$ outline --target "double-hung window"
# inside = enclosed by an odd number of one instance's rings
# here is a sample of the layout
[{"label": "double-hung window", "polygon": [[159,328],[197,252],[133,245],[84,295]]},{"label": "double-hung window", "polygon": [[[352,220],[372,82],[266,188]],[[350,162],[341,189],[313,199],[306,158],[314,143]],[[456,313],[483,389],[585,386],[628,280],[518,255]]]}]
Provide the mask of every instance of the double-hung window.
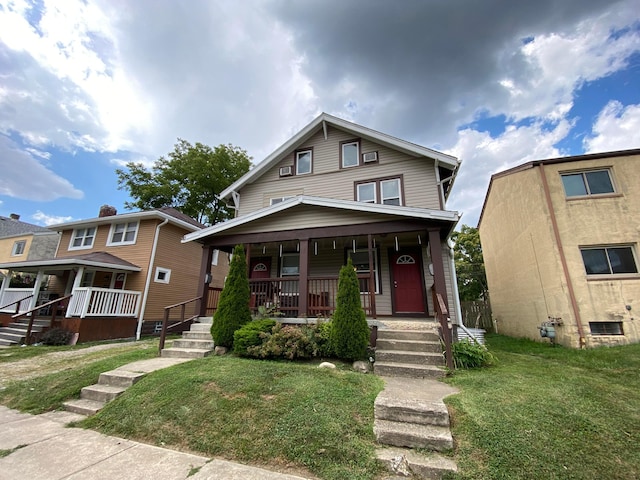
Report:
[{"label": "double-hung window", "polygon": [[14,243],[11,255],[14,256],[19,256],[23,254],[25,250],[26,242],[25,240],[19,240]]},{"label": "double-hung window", "polygon": [[609,169],[601,169],[599,170],[591,170],[587,171],[562,173],[561,177],[565,191],[566,197],[573,197],[599,195],[616,193],[614,187]]},{"label": "double-hung window", "polygon": [[295,159],[296,175],[301,175],[308,174],[312,173],[312,158],[313,156],[311,149],[297,151],[295,155]]},{"label": "double-hung window", "polygon": [[[371,266],[369,262],[369,252],[365,249],[360,250],[356,249],[355,251],[351,250],[348,250],[348,255],[351,259],[357,274],[358,275],[370,275],[371,271]],[[380,293],[380,284],[377,249],[373,249],[373,268],[375,287],[374,293]],[[365,279],[359,279],[360,291],[362,293],[369,293],[369,278]]]},{"label": "double-hung window", "polygon": [[587,275],[605,275],[628,274],[634,274],[638,273],[638,269],[633,250],[631,246],[607,246],[605,247],[581,247],[581,252]]},{"label": "double-hung window", "polygon": [[110,232],[109,241],[107,245],[127,245],[134,244],[136,240],[139,222],[129,222],[112,224]]},{"label": "double-hung window", "polygon": [[281,259],[281,264],[280,273],[282,277],[289,276],[295,276],[299,275],[300,269],[300,257],[299,253],[283,253]]},{"label": "double-hung window", "polygon": [[402,205],[402,186],[401,178],[392,178],[388,179],[382,179],[366,181],[356,183],[356,200],[360,202],[369,203],[376,203],[388,205]]},{"label": "double-hung window", "polygon": [[341,167],[346,168],[358,166],[360,163],[360,140],[350,140],[352,141],[342,142],[341,145]]},{"label": "double-hung window", "polygon": [[93,247],[96,231],[96,227],[88,227],[86,228],[79,228],[74,230],[71,241],[69,249],[71,250],[76,249],[88,249]]}]

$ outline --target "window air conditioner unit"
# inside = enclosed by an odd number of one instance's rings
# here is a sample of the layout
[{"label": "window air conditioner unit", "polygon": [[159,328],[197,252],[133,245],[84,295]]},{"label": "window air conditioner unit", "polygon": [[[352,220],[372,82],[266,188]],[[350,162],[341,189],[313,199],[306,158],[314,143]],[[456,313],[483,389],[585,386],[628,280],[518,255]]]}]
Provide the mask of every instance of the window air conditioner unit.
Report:
[{"label": "window air conditioner unit", "polygon": [[291,176],[293,173],[292,166],[282,166],[284,167],[280,167],[279,172],[280,177],[287,176]]},{"label": "window air conditioner unit", "polygon": [[373,152],[363,153],[363,163],[365,163],[376,162],[378,159],[377,150]]}]

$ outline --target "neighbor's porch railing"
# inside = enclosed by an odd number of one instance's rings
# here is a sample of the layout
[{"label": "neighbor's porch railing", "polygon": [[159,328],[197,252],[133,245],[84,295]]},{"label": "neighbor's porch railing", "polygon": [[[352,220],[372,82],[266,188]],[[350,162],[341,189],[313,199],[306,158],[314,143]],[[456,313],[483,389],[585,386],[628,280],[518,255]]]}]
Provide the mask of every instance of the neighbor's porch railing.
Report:
[{"label": "neighbor's porch railing", "polygon": [[[310,277],[307,282],[308,288],[307,312],[300,312],[299,303],[299,277],[283,277],[260,279],[250,279],[250,288],[251,294],[250,307],[253,313],[256,313],[259,306],[274,307],[286,317],[298,317],[305,316],[312,317],[321,316],[326,317],[331,316],[335,309],[338,286],[338,276],[326,276],[322,277]],[[369,291],[368,287],[370,279],[369,275],[358,275],[361,294],[361,303],[366,315],[372,316],[372,297],[374,293]]]},{"label": "neighbor's porch railing", "polygon": [[16,314],[27,311],[29,309],[31,300],[34,295],[34,288],[6,288],[0,300],[0,312]]},{"label": "neighbor's porch railing", "polygon": [[75,288],[68,309],[67,316],[84,318],[88,316],[101,317],[136,317],[139,311],[141,295],[141,292],[135,291],[89,287]]}]

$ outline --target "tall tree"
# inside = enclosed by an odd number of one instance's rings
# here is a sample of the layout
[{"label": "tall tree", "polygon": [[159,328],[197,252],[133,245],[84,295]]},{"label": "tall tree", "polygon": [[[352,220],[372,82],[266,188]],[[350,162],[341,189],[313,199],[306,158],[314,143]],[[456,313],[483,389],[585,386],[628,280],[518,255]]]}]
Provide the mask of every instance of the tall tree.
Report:
[{"label": "tall tree", "polygon": [[454,256],[458,287],[461,301],[470,301],[482,299],[486,299],[488,290],[483,257],[481,244],[478,229],[463,224],[460,230],[455,232],[451,235],[452,242],[455,242],[454,251]]},{"label": "tall tree", "polygon": [[127,190],[133,201],[125,203],[125,207],[143,210],[171,206],[205,224],[211,225],[232,217],[231,209],[219,199],[219,193],[225,189],[249,170],[252,161],[245,150],[232,145],[220,145],[213,148],[200,143],[193,145],[182,139],[178,139],[173,151],[165,157],[160,157],[149,170],[141,163],[129,162],[124,169],[116,169],[119,190]]}]

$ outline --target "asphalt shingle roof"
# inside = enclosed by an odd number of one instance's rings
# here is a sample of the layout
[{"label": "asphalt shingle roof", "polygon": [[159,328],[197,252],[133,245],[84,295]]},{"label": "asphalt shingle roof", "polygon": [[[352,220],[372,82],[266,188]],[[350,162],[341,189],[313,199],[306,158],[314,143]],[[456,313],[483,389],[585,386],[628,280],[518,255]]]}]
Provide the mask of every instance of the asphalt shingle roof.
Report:
[{"label": "asphalt shingle roof", "polygon": [[0,216],[0,238],[32,233],[45,232],[53,233],[53,231],[47,228],[12,219],[8,217]]}]

